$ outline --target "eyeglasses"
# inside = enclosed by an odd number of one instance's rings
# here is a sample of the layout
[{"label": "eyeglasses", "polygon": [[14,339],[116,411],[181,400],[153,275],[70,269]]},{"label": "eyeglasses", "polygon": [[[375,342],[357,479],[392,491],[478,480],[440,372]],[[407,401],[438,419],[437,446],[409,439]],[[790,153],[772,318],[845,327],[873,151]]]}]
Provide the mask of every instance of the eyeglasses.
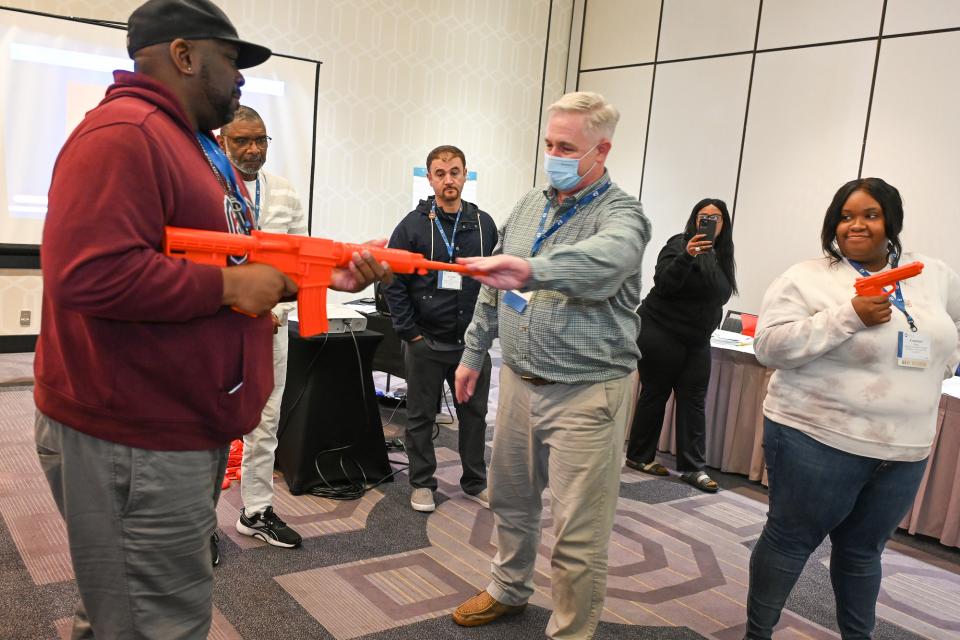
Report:
[{"label": "eyeglasses", "polygon": [[241,148],[245,148],[252,142],[258,149],[266,149],[272,140],[272,138],[268,136],[264,136],[253,138],[243,137],[224,136],[228,139]]}]

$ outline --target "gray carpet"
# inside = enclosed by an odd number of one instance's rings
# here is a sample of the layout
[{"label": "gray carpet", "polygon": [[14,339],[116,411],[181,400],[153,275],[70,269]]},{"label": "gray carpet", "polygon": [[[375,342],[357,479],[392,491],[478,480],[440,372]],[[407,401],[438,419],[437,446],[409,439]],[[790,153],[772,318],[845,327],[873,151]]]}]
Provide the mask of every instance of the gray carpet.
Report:
[{"label": "gray carpet", "polygon": [[[322,522],[324,529],[312,529],[300,550],[280,550],[236,535],[231,526],[236,517],[227,497],[221,501],[221,564],[215,571],[215,620],[211,638],[230,640],[239,638],[396,639],[493,639],[542,638],[550,602],[541,595],[524,614],[481,628],[462,629],[450,621],[448,604],[418,614],[390,616],[376,608],[369,591],[352,592],[334,579],[347,569],[392,558],[424,559],[424,551],[441,562],[427,580],[445,590],[442,580],[467,582],[466,589],[483,587],[490,556],[477,554],[470,573],[452,567],[452,561],[470,547],[449,547],[444,531],[474,531],[488,520],[484,512],[464,501],[457,490],[456,431],[442,426],[435,443],[441,458],[437,513],[417,514],[408,507],[409,488],[404,474],[358,502],[348,504],[350,515]],[[608,611],[596,634],[598,640],[713,638],[735,640],[742,620],[745,563],[760,526],[735,520],[763,510],[765,489],[738,476],[713,473],[723,489],[718,496],[707,496],[673,478],[660,480],[625,470],[621,486],[620,533],[611,549],[611,566],[626,567],[642,542],[644,555],[655,546],[666,550],[671,567],[611,578],[610,588],[645,586],[632,604],[628,594],[607,599]],[[29,387],[0,387],[0,567],[0,638],[29,640],[58,638],[66,630],[77,596],[73,580],[37,580],[55,556],[38,557],[30,548],[31,529],[22,515],[26,493],[13,491],[30,474],[14,474],[14,467],[32,468]],[[937,598],[904,599],[895,574],[885,579],[888,607],[882,608],[875,636],[878,640],[912,640],[918,638],[960,638],[957,612],[948,610],[950,603],[960,601],[960,553],[930,541],[899,534],[892,545],[891,567],[917,566],[902,575],[918,576],[937,589]],[[832,594],[826,565],[829,549],[827,543],[815,552],[789,601],[786,616],[797,632],[809,638],[837,637]],[[662,603],[649,598],[659,579],[691,572],[677,541],[694,541],[698,535],[708,545],[699,551],[717,559],[721,581]],[[287,494],[281,483],[278,495],[281,516],[306,505],[327,514],[343,505]],[[323,604],[309,600],[314,589],[333,589],[335,616],[324,616]],[[347,617],[379,627],[367,633],[346,633]],[[722,509],[745,509],[724,525]],[[394,426],[405,423],[402,407],[391,417]],[[538,575],[538,593],[549,595],[549,585]],[[648,622],[625,623],[633,611]],[[385,424],[395,407],[381,406]],[[647,529],[629,528],[648,516]],[[675,627],[655,622],[657,616],[669,620]],[[377,574],[402,575],[403,568]],[[674,527],[673,538],[662,533]]]}]

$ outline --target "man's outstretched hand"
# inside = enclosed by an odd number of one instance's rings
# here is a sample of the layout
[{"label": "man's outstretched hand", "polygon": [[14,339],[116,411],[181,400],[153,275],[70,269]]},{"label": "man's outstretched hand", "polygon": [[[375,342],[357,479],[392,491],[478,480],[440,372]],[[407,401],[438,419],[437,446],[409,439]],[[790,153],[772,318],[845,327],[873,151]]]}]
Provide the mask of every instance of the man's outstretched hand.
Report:
[{"label": "man's outstretched hand", "polygon": [[494,255],[496,256],[458,258],[457,262],[467,266],[475,272],[472,277],[483,284],[497,289],[506,290],[518,289],[524,287],[528,282],[532,274],[532,270],[528,261],[517,256],[503,255]]}]

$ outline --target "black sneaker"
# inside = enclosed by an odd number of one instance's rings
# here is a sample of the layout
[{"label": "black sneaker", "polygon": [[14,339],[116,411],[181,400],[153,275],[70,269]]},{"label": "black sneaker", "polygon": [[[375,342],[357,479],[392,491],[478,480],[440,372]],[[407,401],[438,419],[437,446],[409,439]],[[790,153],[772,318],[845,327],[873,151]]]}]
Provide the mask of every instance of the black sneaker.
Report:
[{"label": "black sneaker", "polygon": [[212,559],[212,566],[216,567],[220,564],[219,547],[219,536],[216,531],[211,535],[210,542],[211,551]]},{"label": "black sneaker", "polygon": [[243,508],[236,524],[237,531],[242,534],[260,539],[270,545],[287,548],[297,547],[301,544],[302,538],[274,513],[272,507],[266,507],[263,513],[248,516]]}]

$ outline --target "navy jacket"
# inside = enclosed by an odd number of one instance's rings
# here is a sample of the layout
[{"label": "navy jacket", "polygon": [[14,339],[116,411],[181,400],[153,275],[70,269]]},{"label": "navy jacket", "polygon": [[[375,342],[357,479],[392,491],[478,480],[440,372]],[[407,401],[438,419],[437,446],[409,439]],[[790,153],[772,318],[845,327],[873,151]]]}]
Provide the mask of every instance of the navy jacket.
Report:
[{"label": "navy jacket", "polygon": [[[389,306],[395,330],[401,338],[408,341],[420,335],[441,343],[462,346],[464,333],[471,320],[481,285],[475,280],[464,276],[461,291],[438,289],[438,272],[430,271],[426,275],[396,274],[392,284],[384,288],[384,295]],[[391,237],[388,247],[421,253],[429,259],[445,262],[450,261],[444,241],[430,215],[433,211],[434,197],[424,200],[398,224]],[[455,237],[454,257],[490,256],[497,242],[497,227],[490,215],[478,209],[476,205],[463,201],[463,209]],[[452,237],[456,214],[441,213],[438,218],[448,239]]]}]

